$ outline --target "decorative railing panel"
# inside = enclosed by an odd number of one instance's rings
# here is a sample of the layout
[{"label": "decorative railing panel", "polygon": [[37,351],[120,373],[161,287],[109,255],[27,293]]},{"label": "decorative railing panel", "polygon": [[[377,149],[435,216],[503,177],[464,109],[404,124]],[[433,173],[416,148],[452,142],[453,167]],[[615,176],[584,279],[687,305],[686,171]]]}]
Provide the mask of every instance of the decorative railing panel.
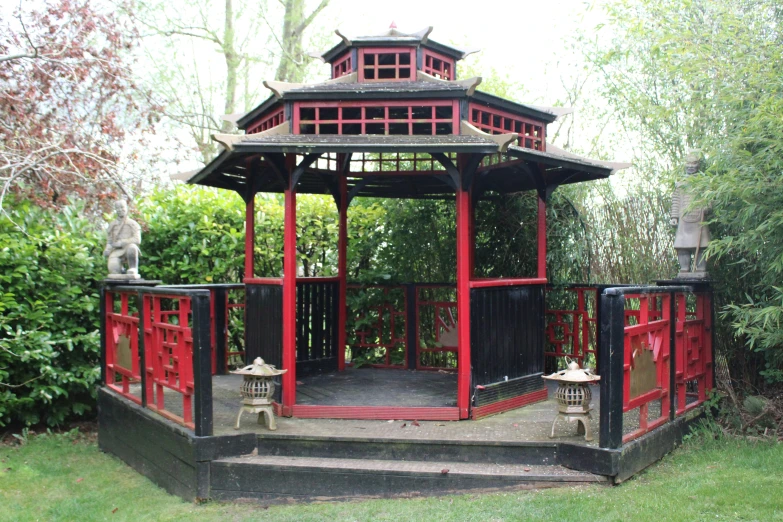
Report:
[{"label": "decorative railing panel", "polygon": [[[600,439],[599,444],[602,448],[620,448],[624,444],[645,434],[704,402],[708,392],[713,387],[712,302],[708,286],[694,283],[694,287],[683,286],[618,287],[605,289],[600,298],[600,328],[601,346],[598,354],[601,379]],[[692,293],[695,286],[702,288],[698,293]]]},{"label": "decorative railing panel", "polygon": [[458,337],[457,332],[458,324],[456,294],[456,285],[429,285],[415,287],[416,353],[416,370],[457,370]]},{"label": "decorative railing panel", "polygon": [[[571,301],[575,298],[576,302],[573,309],[549,309],[551,303],[547,302],[546,318],[546,350],[545,354],[551,367],[552,371],[565,367],[566,358],[572,359],[579,363],[582,368],[588,365],[596,366],[598,342],[597,334],[598,314],[598,289],[594,287],[575,287],[564,289]],[[547,290],[547,301],[553,292]]]},{"label": "decorative railing panel", "polygon": [[137,292],[117,291],[105,292],[105,320],[105,382],[108,387],[138,404],[142,402],[140,389],[132,390],[131,385],[141,383],[141,369],[139,346],[139,320],[137,296]]},{"label": "decorative railing panel", "polygon": [[713,388],[712,333],[711,296],[706,293],[691,294],[677,293],[676,298],[676,323],[675,334],[676,346],[675,353],[676,371],[675,380],[677,407],[676,412],[678,416],[703,403],[707,397],[707,392]]},{"label": "decorative railing panel", "polygon": [[407,341],[408,296],[409,288],[405,285],[353,285],[348,285],[348,316],[351,324],[347,325],[351,364],[355,366],[365,365],[380,368],[406,368],[408,364]]},{"label": "decorative railing panel", "polygon": [[623,350],[624,357],[623,372],[623,412],[627,413],[636,410],[638,427],[623,436],[623,443],[636,438],[661,425],[669,419],[671,394],[670,383],[671,362],[670,358],[671,334],[671,296],[667,294],[626,294],[626,306],[633,305],[634,301],[638,302],[638,308],[631,325],[625,324]]},{"label": "decorative railing panel", "polygon": [[[143,295],[145,312],[144,322],[146,373],[146,394],[149,408],[169,419],[194,429],[192,400],[194,391],[193,362],[193,345],[191,307],[190,296],[157,295]],[[174,393],[169,395],[170,401],[166,400],[166,389]]]},{"label": "decorative railing panel", "polygon": [[[202,287],[145,287],[113,286],[103,290],[104,313],[102,317],[102,331],[105,383],[108,388],[161,415],[194,431],[197,436],[212,435],[212,391],[211,380],[213,355],[210,292]],[[128,338],[129,356],[122,355],[122,337]],[[137,302],[137,312],[132,311],[132,302]],[[138,393],[133,388],[136,381]],[[117,383],[118,374],[122,380]]]}]

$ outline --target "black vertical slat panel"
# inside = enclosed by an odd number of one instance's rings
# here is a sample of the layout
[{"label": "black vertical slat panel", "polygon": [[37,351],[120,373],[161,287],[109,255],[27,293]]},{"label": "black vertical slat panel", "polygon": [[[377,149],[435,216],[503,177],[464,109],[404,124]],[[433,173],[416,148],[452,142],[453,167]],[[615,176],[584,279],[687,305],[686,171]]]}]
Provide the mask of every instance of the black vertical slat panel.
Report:
[{"label": "black vertical slat panel", "polygon": [[311,318],[312,337],[311,348],[311,359],[316,360],[322,358],[323,328],[323,284],[317,284],[312,285],[313,291]]},{"label": "black vertical slat panel", "polygon": [[210,295],[206,291],[204,295],[191,295],[191,309],[193,325],[191,329],[192,335],[192,358],[194,383],[193,410],[194,431],[197,437],[211,436],[213,431],[213,419],[211,353]]},{"label": "black vertical slat panel", "polygon": [[296,359],[297,361],[306,359],[306,347],[304,335],[305,314],[304,313],[304,294],[306,291],[306,286],[302,283],[296,283],[296,353],[297,351]]},{"label": "black vertical slat panel", "polygon": [[311,343],[311,325],[312,309],[311,311],[312,302],[311,295],[312,289],[311,285],[303,283],[302,288],[304,307],[304,311],[301,320],[303,327],[302,341],[303,343],[303,350],[302,355],[298,360],[305,361],[310,359],[310,351],[309,347]]},{"label": "black vertical slat panel", "polygon": [[543,287],[539,285],[519,286],[473,289],[471,293],[471,349],[472,371],[474,384],[483,385],[504,381],[506,377],[510,380],[543,371],[544,335],[542,319],[543,307]]},{"label": "black vertical slat panel", "polygon": [[279,368],[282,364],[282,287],[277,285],[246,285],[245,336],[246,362],[252,362],[255,358],[260,357],[266,362]]},{"label": "black vertical slat panel", "polygon": [[332,287],[332,283],[325,283],[323,286],[324,295],[323,304],[323,316],[322,321],[323,325],[322,358],[331,358],[331,309]]}]

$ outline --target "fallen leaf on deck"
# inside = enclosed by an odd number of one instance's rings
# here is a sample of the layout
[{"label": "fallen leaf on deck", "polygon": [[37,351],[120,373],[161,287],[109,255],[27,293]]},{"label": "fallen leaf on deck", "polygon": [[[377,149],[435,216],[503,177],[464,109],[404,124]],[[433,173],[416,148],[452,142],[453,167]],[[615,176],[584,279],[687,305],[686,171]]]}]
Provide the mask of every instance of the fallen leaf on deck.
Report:
[{"label": "fallen leaf on deck", "polygon": [[447,474],[449,473],[449,469],[442,469],[441,472],[441,474]]},{"label": "fallen leaf on deck", "polygon": [[524,469],[525,472],[528,472],[532,469],[527,467],[525,468]]},{"label": "fallen leaf on deck", "polygon": [[407,423],[403,423],[401,426],[401,428],[405,428],[407,425]]},{"label": "fallen leaf on deck", "polygon": [[412,423],[413,426],[418,426],[416,427],[420,426],[420,423],[418,421],[414,420]]}]

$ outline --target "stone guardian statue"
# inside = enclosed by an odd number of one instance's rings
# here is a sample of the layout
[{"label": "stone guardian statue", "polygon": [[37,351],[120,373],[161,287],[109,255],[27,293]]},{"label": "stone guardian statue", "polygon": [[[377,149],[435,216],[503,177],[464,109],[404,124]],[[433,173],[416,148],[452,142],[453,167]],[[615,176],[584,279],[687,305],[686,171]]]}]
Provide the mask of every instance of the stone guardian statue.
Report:
[{"label": "stone guardian statue", "polygon": [[707,277],[706,264],[704,253],[710,241],[710,235],[708,227],[704,224],[707,207],[692,207],[693,198],[689,192],[688,185],[688,178],[700,170],[702,166],[702,152],[694,149],[686,156],[685,179],[676,183],[671,206],[671,225],[677,227],[674,243],[674,247],[677,253],[680,269],[677,278],[692,279],[703,279]]},{"label": "stone guardian statue", "polygon": [[[107,232],[107,244],[103,254],[108,260],[108,279],[140,279],[138,272],[140,255],[141,229],[140,225],[128,216],[128,206],[124,200],[117,200],[114,206],[116,214],[116,219],[110,223]],[[128,267],[123,273],[123,265]]]}]

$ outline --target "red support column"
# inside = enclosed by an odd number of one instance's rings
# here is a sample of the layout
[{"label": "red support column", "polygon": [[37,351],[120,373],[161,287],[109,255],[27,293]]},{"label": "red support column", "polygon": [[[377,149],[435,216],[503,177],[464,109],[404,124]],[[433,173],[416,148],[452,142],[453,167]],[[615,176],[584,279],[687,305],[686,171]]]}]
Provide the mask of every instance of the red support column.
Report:
[{"label": "red support column", "polygon": [[538,263],[537,278],[546,278],[546,256],[547,248],[546,225],[546,204],[543,199],[539,197],[538,202],[537,230],[538,244]]},{"label": "red support column", "polygon": [[346,295],[347,289],[347,211],[348,207],[347,192],[347,180],[346,176],[340,176],[339,180],[340,198],[338,237],[338,264],[339,286],[339,300],[337,357],[338,361],[338,371],[344,371],[345,367],[345,358],[347,311]]},{"label": "red support column", "polygon": [[245,223],[246,227],[245,232],[245,253],[244,276],[247,279],[254,277],[254,253],[255,235],[254,230],[255,196],[252,194],[246,203],[246,218]]},{"label": "red support column", "polygon": [[[282,354],[283,368],[288,370],[282,377],[282,412],[284,416],[291,416],[296,397],[296,279],[297,271],[296,248],[296,196],[295,187],[289,186],[284,193],[285,200],[284,215],[284,266],[283,289],[283,339]],[[290,168],[289,173],[294,169]]]},{"label": "red support column", "polygon": [[467,419],[469,414],[471,367],[470,336],[470,263],[471,238],[470,213],[471,201],[469,192],[458,186],[456,191],[457,275],[457,304],[458,326],[458,390],[457,403],[460,419]]}]

